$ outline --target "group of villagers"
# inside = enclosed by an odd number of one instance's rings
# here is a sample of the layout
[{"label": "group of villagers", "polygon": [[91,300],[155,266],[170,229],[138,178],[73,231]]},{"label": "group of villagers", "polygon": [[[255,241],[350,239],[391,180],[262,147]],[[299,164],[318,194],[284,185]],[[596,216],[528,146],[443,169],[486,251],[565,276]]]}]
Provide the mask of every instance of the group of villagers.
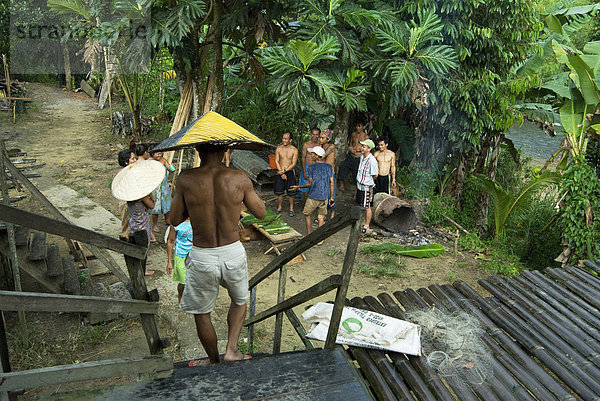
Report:
[{"label": "group of villagers", "polygon": [[[370,153],[376,146],[365,130],[365,123],[359,122],[349,139],[348,153],[335,174],[335,146],[332,142],[333,130],[316,128],[311,129],[311,138],[303,144],[301,153],[292,145],[293,135],[289,132],[283,133],[281,144],[277,147],[275,160],[277,171],[273,190],[278,196],[278,213],[282,212],[284,194],[287,193],[289,201],[289,217],[295,216],[294,197],[305,198],[304,213],[307,235],[311,232],[312,224],[323,225],[329,212],[331,218],[335,216],[337,190],[344,191],[345,182],[349,174],[356,182],[356,203],[367,209],[362,232],[368,232],[372,215],[371,209],[374,193],[381,192],[390,193],[395,184],[395,154],[388,149],[388,138],[379,137],[375,154]],[[153,192],[142,198],[120,203],[120,211],[122,222],[121,239],[141,245],[158,242],[155,235],[161,231],[158,225],[159,215],[163,215],[165,224],[169,226],[166,237],[168,262],[165,270],[178,284],[178,297],[180,301],[185,282],[185,258],[192,247],[193,233],[189,219],[176,226],[170,225],[169,216],[172,196],[167,175],[176,169],[165,159],[162,151],[155,151],[146,144],[137,144],[134,148],[121,151],[118,156],[118,164],[123,167],[150,160],[158,162],[161,166],[160,183]],[[297,180],[295,170],[300,157],[301,165],[300,173]],[[145,275],[151,275],[155,272],[146,268]],[[229,166],[229,159],[226,153],[225,165]],[[313,221],[312,216],[316,210],[317,218]],[[146,261],[147,267],[152,262]]]},{"label": "group of villagers", "polygon": [[[368,233],[372,215],[373,194],[380,192],[391,194],[391,190],[396,186],[395,177],[395,153],[388,149],[388,137],[377,138],[377,149],[374,154],[371,153],[376,146],[365,130],[365,124],[359,121],[349,140],[347,153],[336,174],[336,155],[335,146],[332,142],[333,130],[329,129],[321,130],[315,127],[311,131],[311,138],[303,144],[301,155],[296,147],[292,145],[293,137],[291,131],[283,134],[281,144],[277,147],[275,161],[277,169],[274,186],[274,192],[278,197],[278,208],[276,213],[282,213],[284,195],[287,191],[289,202],[289,216],[294,217],[294,198],[298,196],[305,199],[304,213],[307,235],[311,232],[313,212],[317,211],[317,218],[314,222],[320,227],[324,224],[328,212],[333,219],[336,209],[337,188],[341,191],[345,191],[345,182],[349,174],[356,182],[356,203],[365,208],[366,212],[362,233]],[[300,155],[301,159],[301,171],[296,181],[295,169]],[[336,188],[336,177],[339,185]]]}]

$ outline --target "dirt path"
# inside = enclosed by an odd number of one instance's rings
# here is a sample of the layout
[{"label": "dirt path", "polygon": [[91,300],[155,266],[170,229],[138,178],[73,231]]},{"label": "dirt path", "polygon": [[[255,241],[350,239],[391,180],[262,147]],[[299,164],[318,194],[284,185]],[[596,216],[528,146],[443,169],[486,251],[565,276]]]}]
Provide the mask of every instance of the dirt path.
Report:
[{"label": "dirt path", "polygon": [[[50,85],[28,83],[28,90],[35,103],[27,115],[19,116],[15,126],[5,118],[0,121],[7,143],[7,148],[18,148],[28,152],[28,156],[47,163],[42,173],[73,189],[115,214],[119,205],[110,192],[110,181],[118,169],[116,158],[123,138],[111,138],[108,113],[97,111],[95,100],[82,93],[67,92]],[[435,283],[448,283],[459,278],[476,287],[475,282],[482,274],[471,257],[449,251],[442,256],[431,259],[402,258],[400,277],[369,277],[355,271],[361,266],[373,266],[378,263],[373,257],[358,253],[349,290],[348,297],[372,295],[411,288],[417,289]],[[340,273],[344,255],[349,228],[326,240],[324,245],[315,247],[305,253],[306,262],[289,266],[286,294],[293,295],[329,276]],[[245,244],[248,253],[250,275],[255,274],[272,259],[272,255],[263,255],[268,246],[267,241],[252,241]],[[277,275],[273,275],[258,286],[257,312],[275,305],[278,280]],[[213,317],[217,322],[219,338],[225,338],[225,320],[228,303],[226,294],[222,291]],[[257,338],[262,351],[270,352],[273,318],[257,327]],[[287,321],[284,327],[283,350],[291,350],[304,347]],[[152,260],[156,274],[148,280],[150,289],[155,281],[166,279],[163,260]],[[305,233],[302,213],[298,213],[295,217],[283,216],[298,232]],[[352,203],[350,194],[341,197],[340,204],[348,206]],[[359,249],[367,243],[380,243],[377,239],[365,238]],[[333,300],[334,292],[319,298],[323,300]],[[303,203],[296,201],[296,210],[301,212]],[[296,307],[296,313],[301,315],[305,306]],[[263,194],[263,198],[272,198],[272,194]],[[25,207],[29,205],[27,201],[18,206]],[[272,202],[269,206],[273,208],[277,205]]]}]

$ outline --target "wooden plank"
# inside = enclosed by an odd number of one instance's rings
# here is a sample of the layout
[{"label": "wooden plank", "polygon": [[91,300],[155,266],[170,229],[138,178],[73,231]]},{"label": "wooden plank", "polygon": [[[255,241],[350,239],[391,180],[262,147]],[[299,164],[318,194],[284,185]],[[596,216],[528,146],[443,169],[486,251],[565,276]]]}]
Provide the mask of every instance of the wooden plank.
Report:
[{"label": "wooden plank", "polygon": [[360,207],[356,206],[351,209],[350,213],[339,214],[333,219],[329,221],[319,228],[291,246],[274,259],[266,266],[249,280],[249,287],[251,288],[257,285],[271,274],[300,254],[325,239],[331,236],[359,219],[360,215]]},{"label": "wooden plank", "polygon": [[[60,277],[48,277],[46,274],[46,260],[38,261],[33,261],[27,260],[27,255],[28,251],[26,247],[17,247],[17,252],[19,263],[19,267],[22,271],[30,276],[39,283],[47,290],[57,294],[62,293],[62,282]],[[9,249],[7,239],[0,236],[0,253],[7,253]]]},{"label": "wooden plank", "polygon": [[[6,224],[8,240],[9,256],[12,269],[14,286],[16,291],[21,291],[21,285],[20,272],[16,247],[14,226],[11,224]],[[2,196],[3,200],[0,205],[10,206],[9,194],[7,186],[5,171],[5,160],[9,160],[3,156],[6,154],[5,142],[3,138],[0,142],[0,162],[0,184],[2,191]],[[27,328],[25,315],[23,311],[18,311],[18,318],[21,331],[26,331]]]},{"label": "wooden plank", "polygon": [[[279,312],[276,316],[276,320],[275,324],[273,346],[273,354],[278,354],[281,350],[281,341],[283,321],[283,312]],[[287,276],[287,270],[285,266],[281,266],[280,270],[278,288],[277,304],[279,304],[285,300],[285,292]]]},{"label": "wooden plank", "polygon": [[95,89],[92,88],[86,80],[81,80],[80,85],[81,89],[90,97],[92,98],[96,98],[96,93]]},{"label": "wooden plank", "polygon": [[0,309],[8,311],[60,312],[93,312],[116,313],[157,313],[159,306],[158,302],[153,302],[137,300],[120,299],[88,296],[81,296],[57,294],[49,294],[26,292],[0,291]]},{"label": "wooden plank", "polygon": [[[66,222],[69,222],[62,214],[35,186],[13,163],[8,156],[3,153],[0,155],[4,160],[6,169],[10,171],[12,177],[15,184],[22,183],[29,191],[42,205],[48,211],[59,220]],[[69,238],[65,238],[67,244],[71,252],[77,261],[79,258],[73,243]]]},{"label": "wooden plank", "polygon": [[302,325],[300,321],[292,309],[289,309],[284,312],[288,318],[290,322],[305,345],[307,349],[313,349],[315,348],[311,341],[306,336],[306,331]]},{"label": "wooden plank", "polygon": [[340,286],[343,279],[341,275],[333,275],[309,288],[287,299],[271,308],[268,309],[248,319],[244,323],[245,326],[256,323],[272,316],[278,313],[294,307],[314,298],[326,293]]},{"label": "wooden plank", "polygon": [[[5,161],[5,166],[11,173],[12,177],[22,183],[29,191],[44,207],[49,213],[61,221],[69,223],[68,219],[41,193],[25,175],[18,170],[6,155],[2,155]],[[110,255],[102,253],[101,249],[89,244],[84,244],[84,246],[90,250],[106,267],[126,285],[130,284],[129,279]],[[76,260],[80,259],[73,243],[70,239],[66,238],[65,239],[70,250]]]},{"label": "wooden plank", "polygon": [[[253,223],[252,226],[265,237],[273,244],[281,244],[292,241],[302,238],[302,234],[301,234],[291,227],[290,226],[291,232],[274,235],[269,233],[265,229],[260,227],[257,223]],[[240,216],[244,217],[250,215],[250,213],[246,211],[242,211]]]},{"label": "wooden plank", "polygon": [[158,356],[149,356],[98,361],[36,369],[18,372],[0,373],[0,391],[13,391],[71,382],[106,378],[143,373],[158,374],[163,377],[173,369],[172,355],[160,355]]},{"label": "wooden plank", "polygon": [[361,234],[361,231],[365,213],[363,210],[358,209],[359,213],[359,218],[353,224],[348,241],[342,269],[342,282],[337,291],[327,336],[325,347],[330,349],[334,347],[340,323],[347,292],[353,269],[355,257]]},{"label": "wooden plank", "polygon": [[142,259],[146,257],[147,248],[124,242],[96,232],[68,223],[57,220],[9,206],[0,204],[0,218],[6,222],[16,224],[36,230],[76,240],[115,251],[129,256]]},{"label": "wooden plank", "polygon": [[[145,279],[145,266],[146,260],[125,255],[125,260],[133,289],[133,298],[140,300],[148,301],[152,300],[147,290]],[[153,355],[162,353],[163,345],[159,336],[154,314],[140,314],[140,318],[141,322],[150,352]],[[137,244],[144,246],[148,246],[148,239],[146,233],[142,231],[138,231],[133,234],[133,241]]]}]

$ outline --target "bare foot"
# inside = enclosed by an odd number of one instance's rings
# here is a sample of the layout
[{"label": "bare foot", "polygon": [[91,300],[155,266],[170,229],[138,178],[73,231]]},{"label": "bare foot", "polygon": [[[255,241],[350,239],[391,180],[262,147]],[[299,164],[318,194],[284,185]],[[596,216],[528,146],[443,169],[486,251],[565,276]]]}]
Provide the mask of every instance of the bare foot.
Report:
[{"label": "bare foot", "polygon": [[[205,366],[213,364],[210,360],[211,359],[202,359],[198,360],[193,360],[189,361],[189,367]],[[216,364],[216,363],[217,362],[213,363]]]},{"label": "bare foot", "polygon": [[248,359],[252,359],[252,356],[247,354],[243,354],[238,350],[240,349],[236,349],[235,352],[231,353],[232,354],[226,353],[224,357],[224,361],[227,362],[243,360]]}]

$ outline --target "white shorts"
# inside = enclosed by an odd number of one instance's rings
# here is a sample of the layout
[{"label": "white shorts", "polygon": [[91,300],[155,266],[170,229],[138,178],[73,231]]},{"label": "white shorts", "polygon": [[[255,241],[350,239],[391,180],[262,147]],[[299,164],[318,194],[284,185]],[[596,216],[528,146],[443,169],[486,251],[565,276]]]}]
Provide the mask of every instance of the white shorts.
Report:
[{"label": "white shorts", "polygon": [[193,246],[185,260],[186,270],[185,286],[179,308],[191,314],[203,314],[211,312],[214,308],[218,294],[220,285],[226,288],[233,303],[240,306],[248,302],[248,273],[246,251],[239,240],[231,244],[214,248],[201,248]]}]

